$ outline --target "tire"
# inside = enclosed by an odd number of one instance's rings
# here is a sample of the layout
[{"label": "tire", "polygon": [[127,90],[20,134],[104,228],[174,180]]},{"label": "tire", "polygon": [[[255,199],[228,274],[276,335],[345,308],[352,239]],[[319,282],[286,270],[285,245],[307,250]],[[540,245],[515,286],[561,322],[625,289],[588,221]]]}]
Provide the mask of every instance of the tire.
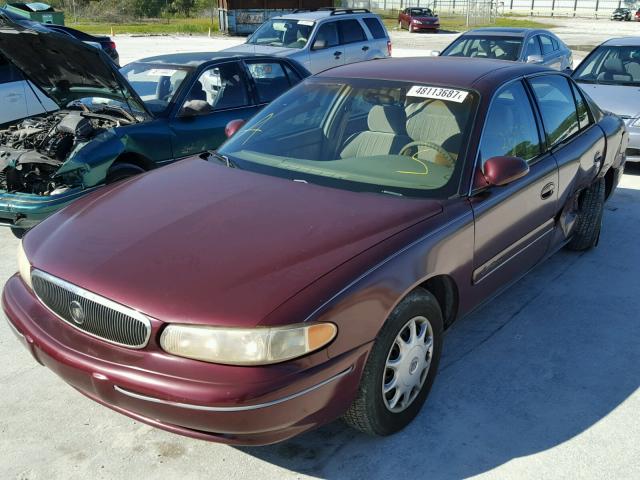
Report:
[{"label": "tire", "polygon": [[572,237],[567,246],[568,249],[576,251],[582,251],[590,249],[597,245],[601,229],[605,200],[605,180],[602,178],[593,183],[589,188],[584,191],[579,200],[578,212],[575,229]]},{"label": "tire", "polygon": [[[442,349],[443,321],[440,307],[434,296],[426,290],[419,288],[409,294],[392,312],[379,333],[370,354],[364,369],[356,398],[343,417],[346,424],[367,434],[378,436],[386,436],[401,430],[413,420],[419,412],[427,397],[435,378]],[[407,351],[411,353],[405,357],[410,361],[404,363],[409,369],[403,369],[401,365],[397,370],[391,370],[386,362],[393,361],[394,351],[398,351],[397,344],[400,335],[407,330],[409,323],[418,319],[426,320],[431,329],[432,348],[430,354],[430,364],[422,371],[413,363],[420,360],[422,351],[419,346]],[[425,375],[421,385],[415,387],[410,393],[414,397],[403,410],[394,412],[388,407],[397,393],[395,390],[383,394],[384,381],[393,384],[394,380],[399,385],[405,385],[397,378],[401,371],[404,378],[414,379],[416,374],[421,378]],[[398,399],[396,408],[402,407],[402,402]],[[424,334],[425,342],[429,331]],[[398,353],[398,358],[402,358],[402,353]],[[388,376],[389,372],[394,372],[392,376]],[[417,335],[413,338],[419,339]]]},{"label": "tire", "polygon": [[106,183],[111,184],[123,180],[132,176],[140,174],[145,172],[145,170],[139,166],[122,162],[124,163],[116,163],[111,166],[107,174]]},{"label": "tire", "polygon": [[25,234],[27,233],[28,229],[16,227],[11,227],[10,229],[12,233],[16,238],[21,239],[22,239]]},{"label": "tire", "polygon": [[414,33],[414,27],[410,24],[408,28],[409,33]]},{"label": "tire", "polygon": [[399,21],[398,24],[398,30],[402,30],[403,26],[402,28],[402,21]]}]

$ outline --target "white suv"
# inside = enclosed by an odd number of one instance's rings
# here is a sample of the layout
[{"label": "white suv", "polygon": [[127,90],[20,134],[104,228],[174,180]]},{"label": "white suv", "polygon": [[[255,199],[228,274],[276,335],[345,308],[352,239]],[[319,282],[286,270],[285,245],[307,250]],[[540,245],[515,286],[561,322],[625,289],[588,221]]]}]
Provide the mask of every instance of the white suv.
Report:
[{"label": "white suv", "polygon": [[[45,107],[49,110],[56,110],[59,108],[47,97],[36,89],[36,87],[24,80],[22,73],[2,56],[0,56],[0,125],[17,120],[45,112]],[[40,92],[37,98],[35,92]]]},{"label": "white suv", "polygon": [[288,57],[296,60],[305,66],[310,72],[315,73],[334,67],[356,62],[391,56],[391,42],[387,31],[379,17],[366,9],[323,8],[318,10],[306,11],[297,10],[291,14],[273,17],[261,25],[247,40],[245,44],[227,49],[225,51],[258,53]]}]

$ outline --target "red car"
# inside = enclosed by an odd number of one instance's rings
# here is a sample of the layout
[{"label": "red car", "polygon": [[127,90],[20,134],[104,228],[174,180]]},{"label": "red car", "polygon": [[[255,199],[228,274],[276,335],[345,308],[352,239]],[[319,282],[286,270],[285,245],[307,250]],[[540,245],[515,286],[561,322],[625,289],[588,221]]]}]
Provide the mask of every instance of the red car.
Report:
[{"label": "red car", "polygon": [[440,29],[439,17],[428,8],[413,8],[406,8],[400,12],[398,20],[398,28],[401,29],[405,28],[412,32],[423,30],[430,30],[436,32]]},{"label": "red car", "polygon": [[19,251],[19,272],[4,285],[3,307],[17,336],[36,359],[89,398],[142,422],[180,434],[232,444],[266,444],[280,441],[342,416],[352,426],[370,434],[387,435],[400,430],[418,414],[436,377],[445,331],[454,321],[487,301],[563,246],[584,251],[598,243],[605,201],[613,193],[622,172],[627,135],[622,120],[600,110],[566,75],[534,65],[482,59],[440,57],[355,63],[308,78],[253,117],[216,152],[188,159],[102,189],[57,212],[25,235]]}]

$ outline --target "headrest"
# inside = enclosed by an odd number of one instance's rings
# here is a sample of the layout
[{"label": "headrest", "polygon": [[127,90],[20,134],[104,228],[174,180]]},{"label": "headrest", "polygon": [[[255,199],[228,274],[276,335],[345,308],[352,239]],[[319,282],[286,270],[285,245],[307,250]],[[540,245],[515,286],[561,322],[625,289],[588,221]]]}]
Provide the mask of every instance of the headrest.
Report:
[{"label": "headrest", "polygon": [[406,115],[404,109],[398,106],[390,106],[375,105],[371,109],[368,115],[368,127],[370,131],[398,134],[398,135],[402,135],[406,134]]},{"label": "headrest", "polygon": [[605,61],[604,65],[606,72],[612,74],[626,74],[623,64],[622,60],[619,58],[609,58]]}]

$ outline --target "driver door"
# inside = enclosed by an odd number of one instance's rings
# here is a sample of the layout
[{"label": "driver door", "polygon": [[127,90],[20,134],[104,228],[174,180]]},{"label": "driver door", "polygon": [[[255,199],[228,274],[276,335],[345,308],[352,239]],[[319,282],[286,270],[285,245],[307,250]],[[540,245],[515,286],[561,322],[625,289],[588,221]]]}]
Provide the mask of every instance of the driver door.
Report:
[{"label": "driver door", "polygon": [[234,61],[216,65],[203,71],[179,103],[179,107],[170,120],[170,127],[173,133],[172,140],[173,153],[176,160],[209,150],[217,149],[226,139],[224,131],[228,122],[237,119],[247,119],[254,115],[260,108],[253,100],[250,95],[246,75],[241,64]]},{"label": "driver door", "polygon": [[322,24],[319,28],[311,45],[310,59],[313,66],[313,72],[318,72],[345,64],[345,57],[344,52],[341,48],[338,33],[337,22],[333,21]]},{"label": "driver door", "polygon": [[482,172],[477,170],[471,202],[475,221],[475,239],[472,284],[480,296],[489,296],[523,275],[544,257],[548,250],[555,225],[554,216],[557,208],[558,184],[558,168],[554,157],[546,151],[543,132],[533,111],[531,97],[521,80],[506,85],[495,95],[486,119],[480,146],[478,165],[481,170],[485,161],[494,156],[515,156],[524,159],[529,164],[530,172],[520,179],[503,186],[481,186]]}]

